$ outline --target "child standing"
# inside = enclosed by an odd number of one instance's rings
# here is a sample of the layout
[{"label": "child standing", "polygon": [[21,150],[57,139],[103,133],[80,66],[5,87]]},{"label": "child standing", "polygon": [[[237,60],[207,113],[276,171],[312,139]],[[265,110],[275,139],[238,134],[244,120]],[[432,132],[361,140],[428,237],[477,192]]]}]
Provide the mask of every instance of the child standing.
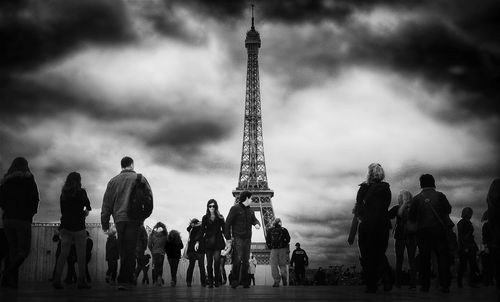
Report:
[{"label": "child standing", "polygon": [[108,264],[108,269],[106,273],[106,283],[116,284],[116,281],[118,264],[119,254],[118,243],[116,235],[116,228],[112,227],[108,233],[108,237],[106,243],[106,260]]}]

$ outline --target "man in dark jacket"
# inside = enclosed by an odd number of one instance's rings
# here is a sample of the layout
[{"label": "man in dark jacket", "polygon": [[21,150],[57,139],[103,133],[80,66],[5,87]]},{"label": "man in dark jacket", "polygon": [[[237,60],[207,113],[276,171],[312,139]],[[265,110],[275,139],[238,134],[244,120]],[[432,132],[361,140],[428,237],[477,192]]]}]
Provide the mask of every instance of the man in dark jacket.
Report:
[{"label": "man in dark jacket", "polygon": [[420,184],[422,191],[413,198],[409,213],[409,220],[417,222],[417,242],[419,250],[420,268],[419,275],[420,277],[421,291],[428,292],[430,287],[431,261],[431,252],[435,252],[437,256],[439,277],[442,292],[448,293],[450,284],[450,260],[445,227],[452,227],[453,225],[449,217],[451,210],[451,206],[444,194],[436,190],[435,181],[433,176],[429,174],[425,174],[420,177]]},{"label": "man in dark jacket", "polygon": [[266,244],[269,249],[271,249],[270,255],[270,259],[271,271],[274,282],[273,287],[278,287],[281,279],[285,287],[287,283],[286,265],[288,260],[289,254],[289,247],[290,237],[289,233],[287,229],[282,227],[281,220],[280,218],[276,218],[273,223],[273,227],[269,228],[266,233]]},{"label": "man in dark jacket", "polygon": [[[189,261],[188,267],[186,275],[186,282],[188,287],[191,287],[194,267],[197,261],[198,265],[200,274],[200,282],[202,287],[206,287],[206,274],[204,261],[205,259],[205,247],[203,241],[205,240],[201,240],[202,232],[201,221],[196,218],[192,218],[187,229],[189,236],[187,250],[187,254]],[[197,249],[195,248],[196,242],[200,242]]]},{"label": "man in dark jacket", "polygon": [[293,251],[290,263],[290,267],[294,267],[295,277],[295,285],[299,285],[304,284],[305,280],[305,269],[307,265],[308,267],[308,257],[306,252],[300,247],[300,243],[295,243],[296,249]]},{"label": "man in dark jacket", "polygon": [[[120,267],[117,281],[120,285],[118,290],[127,290],[128,287],[135,284],[134,271],[136,261],[135,250],[140,227],[144,221],[135,220],[129,217],[128,212],[128,208],[130,196],[138,176],[134,169],[134,160],[127,156],[121,159],[122,172],[110,180],[108,184],[103,198],[103,202],[101,210],[101,222],[104,233],[107,233],[109,229],[110,216],[113,215],[113,219],[117,229],[120,253]],[[148,194],[152,201],[152,194],[151,189],[145,177],[141,177],[141,182],[145,184],[147,188]]]},{"label": "man in dark jacket", "polygon": [[256,229],[260,229],[260,222],[256,219],[254,211],[250,209],[251,197],[252,194],[248,191],[244,191],[239,194],[238,204],[232,206],[226,219],[225,230],[226,245],[230,247],[231,243],[233,247],[232,260],[232,280],[230,280],[232,288],[236,288],[241,282],[244,288],[249,288],[250,284],[248,273],[252,231],[252,225],[256,227]]}]

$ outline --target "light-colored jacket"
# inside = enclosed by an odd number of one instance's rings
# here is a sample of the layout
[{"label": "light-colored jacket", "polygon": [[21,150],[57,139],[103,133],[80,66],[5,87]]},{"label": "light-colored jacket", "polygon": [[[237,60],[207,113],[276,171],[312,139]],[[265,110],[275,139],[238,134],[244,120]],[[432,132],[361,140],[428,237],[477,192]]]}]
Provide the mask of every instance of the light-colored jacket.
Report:
[{"label": "light-colored jacket", "polygon": [[165,247],[167,240],[167,234],[160,233],[156,232],[153,231],[150,235],[148,241],[148,247],[150,250],[152,254],[158,254],[165,255]]},{"label": "light-colored jacket", "polygon": [[[131,191],[137,177],[137,173],[132,170],[123,170],[122,172],[110,180],[103,198],[103,203],[101,209],[101,220],[102,228],[105,230],[109,229],[109,224],[110,216],[113,216],[114,223],[125,221],[131,221],[127,214],[128,204]],[[151,191],[151,189],[145,177],[143,175],[142,180],[147,186]]]},{"label": "light-colored jacket", "polygon": [[249,258],[249,269],[248,273],[251,274],[255,274],[256,271],[257,261],[255,258],[251,258],[250,260]]}]

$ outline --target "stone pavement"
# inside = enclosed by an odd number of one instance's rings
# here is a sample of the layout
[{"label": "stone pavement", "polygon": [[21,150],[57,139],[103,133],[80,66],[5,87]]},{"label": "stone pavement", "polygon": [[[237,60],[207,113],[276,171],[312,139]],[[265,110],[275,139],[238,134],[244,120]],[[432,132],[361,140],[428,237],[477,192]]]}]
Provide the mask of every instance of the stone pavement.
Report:
[{"label": "stone pavement", "polygon": [[493,287],[469,288],[458,289],[452,287],[450,294],[443,294],[438,289],[432,290],[428,293],[422,293],[405,289],[395,289],[388,293],[381,292],[374,294],[365,294],[363,286],[305,286],[273,288],[269,286],[257,286],[247,289],[241,288],[233,289],[227,286],[212,289],[195,286],[189,288],[183,285],[174,288],[168,287],[139,286],[129,291],[119,291],[114,287],[104,284],[96,284],[89,290],[77,290],[73,285],[61,290],[54,290],[49,283],[35,282],[37,283],[24,283],[23,288],[16,290],[9,290],[1,289],[0,294],[0,302],[45,301],[49,302],[66,301],[93,301],[117,301],[122,302],[135,301],[144,302],[183,301],[215,301],[219,302],[228,301],[232,302],[241,301],[369,301],[396,301],[400,302],[437,301],[470,302],[491,302],[500,301],[500,291]]}]

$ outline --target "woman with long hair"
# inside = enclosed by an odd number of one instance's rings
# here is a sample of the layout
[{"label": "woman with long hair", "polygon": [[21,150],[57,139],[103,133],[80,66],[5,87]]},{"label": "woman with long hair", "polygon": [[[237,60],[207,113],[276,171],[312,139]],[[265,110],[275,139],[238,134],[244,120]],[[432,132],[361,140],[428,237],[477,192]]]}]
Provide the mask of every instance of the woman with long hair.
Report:
[{"label": "woman with long hair", "polygon": [[181,251],[184,247],[179,231],[175,230],[171,230],[168,235],[166,245],[166,252],[168,261],[170,266],[171,278],[171,286],[175,288],[177,281],[176,275],[177,276],[178,265],[181,257]]},{"label": "woman with long hair", "polygon": [[7,172],[0,182],[0,206],[3,210],[3,220],[5,236],[9,247],[7,262],[3,274],[2,287],[18,288],[18,271],[20,267],[29,254],[31,241],[31,225],[33,216],[37,213],[39,198],[38,189],[33,175],[30,170],[26,158],[19,157],[14,159]]},{"label": "woman with long hair", "polygon": [[[218,209],[217,200],[211,199],[207,203],[206,213],[202,219],[202,232],[201,239],[203,242],[207,259],[208,288],[219,287],[222,282],[221,278],[220,263],[221,250],[225,248],[225,241],[223,236],[225,223],[224,218],[220,213]],[[197,249],[198,243],[196,243],[195,249]],[[214,278],[214,267],[215,269],[215,281]]]},{"label": "woman with long hair", "polygon": [[201,223],[196,217],[190,220],[187,230],[189,233],[189,237],[187,245],[187,249],[186,253],[188,257],[189,262],[186,274],[186,282],[188,287],[191,287],[194,268],[197,261],[200,274],[200,282],[202,287],[206,287],[206,277],[204,261],[205,256],[204,251],[204,245],[202,240],[199,244],[202,232]]},{"label": "woman with long hair", "polygon": [[153,261],[152,278],[153,284],[161,287],[163,283],[163,279],[162,277],[163,273],[163,269],[165,254],[165,247],[167,240],[168,232],[166,227],[164,223],[158,222],[154,227],[149,237],[148,246],[151,252]]},{"label": "woman with long hair", "polygon": [[91,210],[90,202],[86,192],[82,187],[81,180],[81,175],[77,172],[70,172],[62,188],[60,199],[61,219],[60,233],[61,241],[61,253],[56,264],[56,271],[53,282],[54,289],[62,289],[61,280],[61,275],[65,264],[69,255],[72,244],[74,244],[77,257],[78,270],[77,289],[89,289],[90,287],[86,280],[86,249],[87,233],[85,227],[85,220]]},{"label": "woman with long hair", "polygon": [[385,254],[387,249],[389,236],[389,231],[391,224],[389,219],[388,210],[391,200],[391,193],[388,182],[384,182],[385,173],[381,165],[377,163],[371,163],[368,168],[367,180],[361,184],[357,194],[356,201],[355,214],[360,218],[358,243],[361,255],[361,260],[366,288],[366,292],[373,293],[377,291],[377,285],[380,278],[382,278],[384,285],[384,290],[388,291],[392,289],[392,272]]}]

